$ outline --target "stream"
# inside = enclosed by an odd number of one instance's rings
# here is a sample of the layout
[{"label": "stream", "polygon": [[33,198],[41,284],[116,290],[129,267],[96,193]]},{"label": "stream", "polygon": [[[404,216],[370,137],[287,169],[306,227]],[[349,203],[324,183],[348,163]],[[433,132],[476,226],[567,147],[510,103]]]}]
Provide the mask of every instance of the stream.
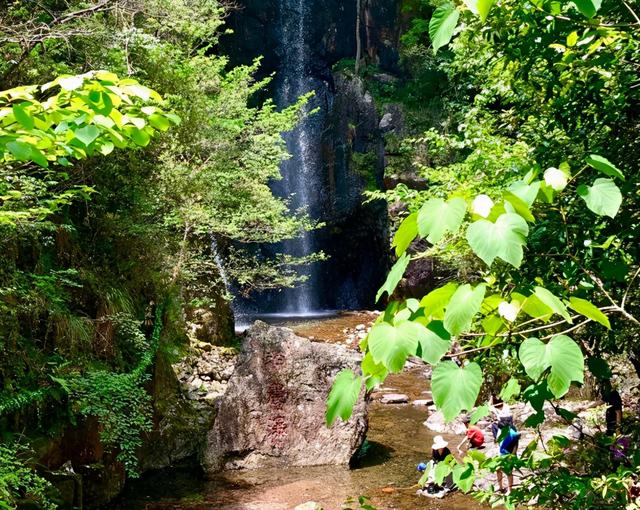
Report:
[{"label": "stream", "polygon": [[[434,434],[422,424],[428,416],[427,407],[408,404],[383,404],[374,399],[369,408],[369,429],[365,448],[350,470],[342,467],[330,466],[308,468],[270,469],[225,472],[212,479],[206,479],[195,461],[191,464],[146,474],[139,480],[129,483],[121,497],[110,506],[111,510],[290,510],[307,501],[316,501],[326,510],[339,510],[349,496],[367,495],[378,510],[411,510],[419,508],[472,510],[483,508],[468,496],[454,493],[441,500],[415,496],[418,475],[415,467],[419,462],[428,460]],[[344,342],[345,336],[344,330],[371,319],[370,315],[347,313],[333,317],[290,321],[285,317],[273,318],[278,324],[288,326],[301,336],[310,337],[315,341]],[[428,389],[424,366],[414,366],[400,374],[389,376],[384,387],[409,395],[410,401],[425,398],[424,392]],[[461,438],[444,435],[454,448]]]}]

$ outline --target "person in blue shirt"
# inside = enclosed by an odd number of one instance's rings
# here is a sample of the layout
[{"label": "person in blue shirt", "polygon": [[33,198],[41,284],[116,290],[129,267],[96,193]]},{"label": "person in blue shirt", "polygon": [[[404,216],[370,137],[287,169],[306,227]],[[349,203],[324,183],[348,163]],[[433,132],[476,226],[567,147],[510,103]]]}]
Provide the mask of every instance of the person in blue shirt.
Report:
[{"label": "person in blue shirt", "polygon": [[[500,441],[499,446],[500,455],[517,455],[519,443],[520,434],[517,430],[513,422],[513,418],[508,405],[504,404],[500,409],[493,408],[494,415],[496,419],[492,425],[492,431],[495,442]],[[503,480],[504,474],[502,470],[496,470],[499,491],[504,492]],[[510,492],[513,486],[513,472],[507,473],[507,480],[508,486],[507,493]]]}]

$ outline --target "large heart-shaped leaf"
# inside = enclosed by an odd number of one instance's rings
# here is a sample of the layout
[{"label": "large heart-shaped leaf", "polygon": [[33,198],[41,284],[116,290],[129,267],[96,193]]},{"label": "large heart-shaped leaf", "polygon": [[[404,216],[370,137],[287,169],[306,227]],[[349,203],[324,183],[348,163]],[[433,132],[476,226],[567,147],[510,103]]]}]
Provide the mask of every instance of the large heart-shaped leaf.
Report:
[{"label": "large heart-shaped leaf", "polygon": [[390,372],[397,373],[401,371],[408,356],[415,354],[420,340],[426,333],[426,328],[420,324],[415,322],[406,321],[394,326],[386,322],[382,322],[374,325],[369,333],[368,340],[368,348],[372,355],[373,359],[376,363],[382,363]]},{"label": "large heart-shaped leaf", "polygon": [[327,405],[325,415],[327,426],[331,427],[338,417],[345,421],[350,418],[354,406],[360,393],[362,384],[362,377],[355,375],[353,371],[346,369],[342,369],[337,375],[327,399]]},{"label": "large heart-shaped leaf", "polygon": [[626,180],[624,174],[614,165],[607,159],[601,156],[597,155],[591,155],[586,158],[586,162],[592,167],[596,169],[602,173],[611,177],[618,178],[622,180]]},{"label": "large heart-shaped leaf", "polygon": [[435,54],[439,48],[447,45],[451,40],[459,19],[460,13],[452,3],[445,3],[437,8],[433,14],[429,24],[429,34]]},{"label": "large heart-shaped leaf", "polygon": [[432,376],[432,392],[436,406],[443,414],[446,421],[450,421],[457,417],[462,410],[471,410],[475,404],[483,381],[482,370],[478,364],[472,363],[464,367],[458,367],[452,360],[439,363],[434,369]]},{"label": "large heart-shaped leaf", "polygon": [[396,254],[398,257],[402,255],[413,241],[418,234],[417,217],[417,213],[413,213],[403,220],[394,236],[392,247],[396,247]]},{"label": "large heart-shaped leaf", "polygon": [[100,131],[96,126],[92,125],[88,125],[81,128],[77,129],[74,133],[75,138],[81,142],[86,146],[88,146],[100,135]]},{"label": "large heart-shaped leaf", "polygon": [[582,315],[603,325],[608,329],[611,329],[610,321],[607,316],[602,313],[597,307],[590,302],[586,300],[575,297],[571,297],[569,307]]},{"label": "large heart-shaped leaf", "polygon": [[379,290],[376,296],[376,303],[386,291],[390,297],[392,295],[395,289],[402,278],[406,269],[411,261],[411,257],[405,253],[396,262],[390,271],[384,284]]},{"label": "large heart-shaped leaf", "polygon": [[557,335],[547,345],[535,338],[529,338],[522,343],[519,350],[519,357],[528,375],[537,381],[545,370],[551,368],[547,381],[548,387],[558,399],[567,393],[572,381],[582,383],[584,379],[584,358],[580,348],[572,339],[565,335]]},{"label": "large heart-shaped leaf", "polygon": [[578,195],[584,200],[588,208],[593,212],[601,216],[608,216],[614,219],[617,214],[622,203],[622,195],[619,189],[612,179],[608,179],[600,178],[595,180],[594,184],[588,188],[586,185],[580,185],[577,190]]},{"label": "large heart-shaped leaf", "polygon": [[474,289],[469,284],[465,284],[457,289],[451,298],[445,312],[444,323],[445,328],[450,334],[455,336],[462,332],[469,330],[473,319],[480,309],[485,295],[486,287],[484,284],[480,284]]},{"label": "large heart-shaped leaf", "polygon": [[450,334],[445,329],[441,321],[432,321],[424,330],[424,334],[420,336],[419,343],[421,350],[421,358],[430,364],[434,365],[439,362],[443,355],[447,353],[451,346]]},{"label": "large heart-shaped leaf", "polygon": [[529,230],[527,223],[519,214],[507,213],[499,216],[495,223],[482,219],[471,224],[467,231],[467,239],[471,248],[489,267],[497,257],[501,259],[515,267],[519,267],[523,257],[523,249]]},{"label": "large heart-shaped leaf", "polygon": [[455,234],[458,230],[465,216],[467,205],[464,199],[460,198],[453,198],[446,202],[441,199],[432,199],[427,201],[421,208],[418,214],[417,222],[420,235],[434,245],[439,242],[447,231]]}]

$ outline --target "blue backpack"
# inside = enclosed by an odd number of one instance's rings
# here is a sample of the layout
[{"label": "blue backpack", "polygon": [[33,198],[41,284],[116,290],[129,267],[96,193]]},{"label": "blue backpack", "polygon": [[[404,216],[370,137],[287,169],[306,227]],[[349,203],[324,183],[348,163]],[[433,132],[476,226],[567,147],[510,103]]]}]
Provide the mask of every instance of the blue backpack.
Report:
[{"label": "blue backpack", "polygon": [[500,453],[504,455],[512,453],[512,449],[519,439],[521,434],[513,427],[509,427],[506,435],[500,444]]}]

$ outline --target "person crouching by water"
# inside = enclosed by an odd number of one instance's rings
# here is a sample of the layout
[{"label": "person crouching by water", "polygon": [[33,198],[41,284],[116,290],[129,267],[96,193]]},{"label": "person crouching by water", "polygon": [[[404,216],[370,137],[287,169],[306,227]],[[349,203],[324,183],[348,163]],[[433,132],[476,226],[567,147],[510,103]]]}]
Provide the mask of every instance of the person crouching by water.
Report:
[{"label": "person crouching by water", "polygon": [[484,444],[485,440],[484,435],[481,429],[475,425],[471,425],[471,420],[469,415],[465,415],[462,419],[462,421],[466,427],[466,433],[465,437],[457,447],[458,452],[462,451],[461,449],[463,445],[468,442],[471,448],[476,449],[480,449],[484,448]]},{"label": "person crouching by water", "polygon": [[426,484],[423,489],[419,490],[418,494],[430,497],[441,498],[453,489],[453,477],[451,473],[444,478],[442,486],[435,483],[435,466],[440,462],[444,461],[452,453],[448,447],[448,442],[440,435],[434,437],[432,448],[432,458],[428,465],[421,463],[418,467],[418,471],[424,471],[430,469],[429,477]]}]

